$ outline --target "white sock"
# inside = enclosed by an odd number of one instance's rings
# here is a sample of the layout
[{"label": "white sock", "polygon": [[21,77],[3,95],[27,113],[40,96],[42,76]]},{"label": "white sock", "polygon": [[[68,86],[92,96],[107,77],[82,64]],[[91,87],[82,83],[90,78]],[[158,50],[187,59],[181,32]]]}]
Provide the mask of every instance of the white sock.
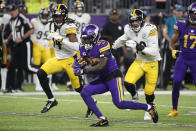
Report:
[{"label": "white sock", "polygon": [[54,101],[56,99],[54,98],[52,98],[47,100],[51,101]]},{"label": "white sock", "polygon": [[150,108],[151,110],[152,106],[148,104],[147,103],[148,108],[147,106],[147,110],[148,112]]},{"label": "white sock", "polygon": [[105,116],[102,116],[98,118],[100,119],[101,117],[101,119],[105,120],[106,119]]}]

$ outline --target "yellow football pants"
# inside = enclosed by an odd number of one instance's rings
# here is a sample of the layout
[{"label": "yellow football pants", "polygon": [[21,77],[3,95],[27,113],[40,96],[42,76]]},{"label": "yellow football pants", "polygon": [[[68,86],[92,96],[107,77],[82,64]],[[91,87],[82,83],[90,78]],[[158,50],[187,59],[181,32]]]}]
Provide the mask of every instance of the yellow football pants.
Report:
[{"label": "yellow football pants", "polygon": [[144,75],[145,75],[145,94],[150,95],[152,95],[154,93],[157,81],[158,75],[158,61],[150,62],[134,61],[130,67],[129,68],[127,73],[125,77],[125,82],[129,83],[134,84]]}]

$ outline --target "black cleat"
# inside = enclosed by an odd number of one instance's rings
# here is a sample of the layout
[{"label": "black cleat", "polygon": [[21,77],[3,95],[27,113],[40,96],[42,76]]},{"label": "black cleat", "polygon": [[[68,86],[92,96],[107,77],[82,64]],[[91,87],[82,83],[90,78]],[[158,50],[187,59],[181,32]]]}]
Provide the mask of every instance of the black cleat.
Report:
[{"label": "black cleat", "polygon": [[106,119],[108,118],[104,119],[99,118],[97,123],[90,125],[92,127],[103,126],[104,127],[109,125],[109,121]]},{"label": "black cleat", "polygon": [[41,111],[41,113],[44,113],[50,110],[52,107],[57,105],[58,103],[56,100],[52,101],[50,101],[48,100],[46,105],[45,106]]},{"label": "black cleat", "polygon": [[[89,108],[88,109],[86,113],[85,117],[88,118],[92,116],[94,112]],[[95,103],[97,103],[97,101],[98,100],[94,99]]]},{"label": "black cleat", "polygon": [[158,111],[157,113],[154,103],[149,111],[148,111],[151,116],[154,123],[157,123],[158,121]]}]

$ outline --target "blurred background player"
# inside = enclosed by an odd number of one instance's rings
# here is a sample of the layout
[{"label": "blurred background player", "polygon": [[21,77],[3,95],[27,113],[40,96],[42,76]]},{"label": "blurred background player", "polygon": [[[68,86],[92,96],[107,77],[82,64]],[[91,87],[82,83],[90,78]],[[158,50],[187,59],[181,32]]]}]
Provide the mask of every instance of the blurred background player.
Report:
[{"label": "blurred background player", "polygon": [[1,70],[0,69],[1,73],[1,90],[4,91],[5,91],[6,87],[6,83],[7,71],[7,66],[6,68],[7,62],[7,46],[4,42],[3,44],[4,34],[5,36],[7,32],[6,32],[5,28],[8,23],[10,18],[11,18],[9,14],[6,13],[5,8],[5,4],[3,0],[1,0],[0,3],[0,48],[2,49],[1,56],[2,54],[1,59],[1,68],[0,66]]},{"label": "blurred background player", "polygon": [[[48,9],[49,8],[41,8],[39,13],[39,17],[37,18],[33,18],[31,21],[31,22],[33,26],[35,31],[31,38],[33,42],[33,55],[34,65],[38,68],[40,68],[42,64],[44,64],[47,60],[51,58],[51,55],[50,46],[52,46],[52,41],[48,41],[47,38],[48,35],[50,31],[50,27],[49,18],[50,13]],[[42,89],[36,74],[34,74],[34,77],[36,86],[35,90],[38,91],[42,91]],[[54,90],[56,90],[56,88],[54,89],[51,87],[53,91]],[[51,86],[51,84],[49,85]],[[50,80],[51,82],[51,79]]]},{"label": "blurred background player", "polygon": [[[195,60],[196,54],[196,46],[195,48],[196,40],[196,2],[193,2],[188,8],[188,20],[179,20],[174,26],[175,31],[172,37],[171,42],[172,55],[175,59],[177,56],[177,58],[174,69],[173,80],[172,99],[172,111],[167,115],[171,117],[178,116],[178,103],[180,88],[182,81],[183,80],[188,68],[190,69],[192,75],[194,80],[194,84],[196,85],[196,58]],[[175,47],[178,40],[180,41],[180,46],[179,50],[176,50]]]},{"label": "blurred background player", "polygon": [[76,53],[79,49],[79,44],[77,40],[76,33],[76,27],[73,20],[69,19],[68,18],[68,10],[66,6],[62,4],[57,4],[54,10],[53,15],[53,21],[50,26],[50,32],[51,32],[48,37],[48,39],[52,39],[53,41],[53,45],[55,48],[55,57],[52,58],[42,65],[37,74],[41,85],[48,98],[47,104],[45,106],[41,111],[41,113],[44,113],[51,109],[52,107],[57,105],[58,103],[56,99],[54,97],[50,89],[49,84],[47,77],[48,75],[59,72],[64,71],[67,73],[71,81],[72,85],[75,90],[75,91],[80,93],[83,87],[83,82],[81,78],[82,77],[75,76],[73,71],[72,66],[74,62],[74,58],[77,58]]},{"label": "blurred background player", "polygon": [[[115,41],[113,47],[115,49],[122,46],[128,42],[133,42],[132,47],[136,48],[137,52],[135,61],[132,63],[127,72],[125,78],[124,83],[127,90],[131,95],[133,100],[138,100],[138,94],[136,90],[135,84],[144,74],[145,76],[145,87],[144,91],[147,104],[154,105],[154,101],[155,97],[154,92],[156,87],[158,76],[158,61],[161,60],[161,59],[158,46],[158,37],[157,30],[156,26],[145,22],[145,17],[143,11],[138,9],[134,9],[130,14],[128,18],[129,22],[129,24],[125,25],[124,32],[124,34]],[[144,120],[148,120],[152,118],[151,117],[147,111],[144,116]]]},{"label": "blurred background player", "polygon": [[[81,32],[84,26],[86,26],[86,25],[91,23],[91,18],[90,14],[86,13],[84,13],[85,9],[85,7],[84,2],[80,1],[81,0],[76,0],[74,3],[73,8],[74,6],[74,12],[70,12],[68,16],[70,18],[76,21],[75,22],[75,23],[77,27],[77,38],[80,43],[81,41]],[[67,86],[70,91],[71,90],[72,90],[71,84],[69,80],[67,83]],[[83,78],[85,81],[85,83],[88,83],[88,79],[86,75],[85,74]]]}]

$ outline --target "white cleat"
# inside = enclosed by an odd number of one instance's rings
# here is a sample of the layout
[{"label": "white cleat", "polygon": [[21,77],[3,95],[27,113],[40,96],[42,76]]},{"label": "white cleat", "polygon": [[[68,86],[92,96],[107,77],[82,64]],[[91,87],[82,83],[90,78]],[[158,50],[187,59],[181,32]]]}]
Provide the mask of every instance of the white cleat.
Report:
[{"label": "white cleat", "polygon": [[152,120],[151,115],[150,116],[149,112],[145,112],[144,116],[144,120]]},{"label": "white cleat", "polygon": [[36,86],[35,91],[43,91],[42,87],[40,86]]},{"label": "white cleat", "polygon": [[53,83],[51,85],[51,89],[52,91],[56,91],[60,89],[55,85],[57,84]]}]

